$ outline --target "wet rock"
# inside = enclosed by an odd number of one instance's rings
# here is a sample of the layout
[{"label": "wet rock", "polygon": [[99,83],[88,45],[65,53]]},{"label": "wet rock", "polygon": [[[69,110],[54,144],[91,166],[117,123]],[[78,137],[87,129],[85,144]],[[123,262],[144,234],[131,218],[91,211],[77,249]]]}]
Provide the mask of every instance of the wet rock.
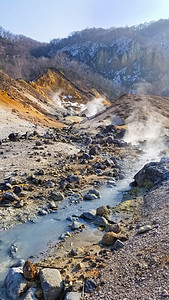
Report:
[{"label": "wet rock", "polygon": [[25,279],[29,280],[35,278],[35,277],[37,273],[36,269],[33,264],[32,264],[30,260],[27,260],[24,265],[23,268],[23,274]]},{"label": "wet rock", "polygon": [[145,233],[151,230],[152,228],[152,226],[150,225],[144,225],[146,226],[142,226],[137,230],[137,234],[140,234]]},{"label": "wet rock", "polygon": [[64,200],[64,197],[62,193],[56,191],[52,191],[50,195],[50,198],[55,201],[60,201]]},{"label": "wet rock", "polygon": [[58,209],[58,205],[54,202],[56,201],[50,201],[49,204],[49,209],[56,210]]},{"label": "wet rock", "polygon": [[12,189],[12,185],[10,183],[2,182],[4,183],[0,183],[0,190],[2,191],[6,191]]},{"label": "wet rock", "polygon": [[105,227],[108,223],[108,222],[105,217],[101,216],[99,216],[94,220],[94,224],[96,225]]},{"label": "wet rock", "polygon": [[117,234],[121,232],[121,226],[118,224],[108,224],[105,229],[106,232],[113,232]]},{"label": "wet rock", "polygon": [[12,202],[18,200],[18,196],[13,192],[7,192],[3,194],[2,195],[2,200],[8,200]]},{"label": "wet rock", "polygon": [[11,245],[9,251],[11,257],[14,258],[16,254],[16,253],[18,250],[18,246],[14,243],[12,244]]},{"label": "wet rock", "polygon": [[109,211],[107,207],[105,206],[100,206],[102,207],[98,207],[96,210],[96,214],[102,216],[107,216],[109,213]]},{"label": "wet rock", "polygon": [[38,298],[36,296],[36,289],[34,288],[29,288],[31,289],[27,289],[29,290],[27,291],[25,297],[21,300],[37,300]]},{"label": "wet rock", "polygon": [[89,193],[88,193],[83,196],[83,200],[94,200],[98,198],[95,194]]},{"label": "wet rock", "polygon": [[68,292],[65,297],[64,300],[81,300],[81,293],[75,292]]},{"label": "wet rock", "polygon": [[25,263],[25,260],[21,259],[19,259],[17,263],[12,266],[13,267],[23,267]]},{"label": "wet rock", "polygon": [[75,221],[74,220],[71,226],[71,229],[72,231],[80,229],[84,227],[84,225],[82,223]]},{"label": "wet rock", "polygon": [[44,209],[42,209],[38,212],[40,216],[44,216],[48,214],[48,211]]},{"label": "wet rock", "polygon": [[9,134],[8,138],[10,139],[8,140],[15,142],[15,141],[19,141],[20,139],[20,134],[18,133],[12,133],[10,134]]},{"label": "wet rock", "polygon": [[118,237],[118,235],[116,233],[112,232],[107,232],[107,233],[103,235],[102,241],[101,241],[103,245],[109,246],[114,244]]},{"label": "wet rock", "polygon": [[84,286],[84,291],[87,293],[93,293],[97,286],[96,282],[95,281],[91,279],[87,279]]},{"label": "wet rock", "polygon": [[96,210],[92,210],[94,209],[87,211],[83,212],[82,216],[84,219],[93,220],[96,218]]},{"label": "wet rock", "polygon": [[47,268],[40,270],[40,279],[43,292],[43,293],[45,300],[54,300],[58,299],[63,287],[63,284],[60,272],[56,269],[52,269]]},{"label": "wet rock", "polygon": [[107,144],[112,144],[114,140],[114,137],[110,136],[108,137],[107,138],[105,141]]},{"label": "wet rock", "polygon": [[10,298],[11,299],[18,299],[21,294],[26,291],[27,287],[27,281],[24,277],[22,268],[12,268],[7,275],[4,282],[6,289],[7,294]]},{"label": "wet rock", "polygon": [[98,199],[99,198],[100,200],[101,197],[100,192],[98,190],[94,189],[90,189],[88,192],[88,193],[96,195]]}]

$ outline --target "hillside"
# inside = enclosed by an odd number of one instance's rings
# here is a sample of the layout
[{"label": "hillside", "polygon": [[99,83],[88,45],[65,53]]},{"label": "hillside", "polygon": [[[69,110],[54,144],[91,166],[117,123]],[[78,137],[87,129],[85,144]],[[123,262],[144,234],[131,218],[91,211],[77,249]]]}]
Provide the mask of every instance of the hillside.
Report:
[{"label": "hillside", "polygon": [[44,47],[36,48],[34,54],[38,57],[44,56],[50,58],[54,57],[55,53],[65,53],[70,58],[86,64],[95,72],[110,80],[124,87],[129,92],[160,95],[167,96],[169,87],[168,85],[169,71],[169,56],[168,52],[169,44],[169,20],[160,20],[160,21],[148,24],[144,24],[133,27],[120,28],[100,29],[86,29],[80,32],[76,32],[66,39],[58,40],[54,40],[49,44]]},{"label": "hillside", "polygon": [[[95,90],[91,91],[88,91],[81,86],[79,87],[69,80],[67,79],[65,75],[54,69],[50,69],[34,81],[28,83],[21,79],[15,80],[0,70],[0,93],[1,127],[1,137],[6,136],[12,131],[25,132],[37,126],[52,128],[63,128],[68,121],[73,122],[73,116],[78,115],[80,111],[84,108],[87,102],[89,102],[96,97],[101,96]],[[110,105],[109,101],[105,99],[105,104]]]}]

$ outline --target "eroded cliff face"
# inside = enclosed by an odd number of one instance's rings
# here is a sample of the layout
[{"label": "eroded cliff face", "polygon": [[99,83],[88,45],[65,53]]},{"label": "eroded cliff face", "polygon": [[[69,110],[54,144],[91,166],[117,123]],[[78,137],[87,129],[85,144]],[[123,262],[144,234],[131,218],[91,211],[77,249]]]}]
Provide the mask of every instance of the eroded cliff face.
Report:
[{"label": "eroded cliff face", "polygon": [[66,47],[61,50],[70,56],[83,62],[84,62],[93,68],[96,72],[101,74],[109,79],[113,79],[115,83],[122,84],[128,88],[133,89],[133,84],[137,83],[143,80],[155,86],[160,81],[161,85],[161,89],[166,88],[165,83],[165,75],[169,76],[169,55],[166,51],[162,51],[161,47],[154,44],[154,46],[136,41],[134,41],[128,38],[118,38],[117,40],[113,41],[111,45],[102,44],[88,43],[80,47],[75,45],[68,47]]}]

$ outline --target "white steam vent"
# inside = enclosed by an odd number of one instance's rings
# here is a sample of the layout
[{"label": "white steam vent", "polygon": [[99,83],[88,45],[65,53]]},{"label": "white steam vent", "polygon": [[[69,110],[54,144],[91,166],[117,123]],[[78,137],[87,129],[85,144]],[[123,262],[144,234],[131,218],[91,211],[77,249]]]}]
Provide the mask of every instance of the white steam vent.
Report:
[{"label": "white steam vent", "polygon": [[98,97],[100,98],[95,98],[86,104],[86,108],[85,108],[84,112],[88,118],[89,117],[90,117],[100,112],[104,109],[104,100],[106,100],[102,97]]}]

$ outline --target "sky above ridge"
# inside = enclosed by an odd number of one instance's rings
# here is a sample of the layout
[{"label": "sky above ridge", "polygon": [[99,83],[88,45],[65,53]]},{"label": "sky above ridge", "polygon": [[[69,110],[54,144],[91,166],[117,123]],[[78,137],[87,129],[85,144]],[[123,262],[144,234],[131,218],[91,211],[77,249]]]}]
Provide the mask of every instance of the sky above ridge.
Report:
[{"label": "sky above ridge", "polygon": [[1,13],[0,26],[16,34],[21,34],[43,42],[48,42],[53,39],[66,37],[73,32],[92,27],[101,28],[120,27],[136,25],[146,22],[155,21],[161,19],[165,19],[169,18],[169,0],[0,0],[0,9]]}]

